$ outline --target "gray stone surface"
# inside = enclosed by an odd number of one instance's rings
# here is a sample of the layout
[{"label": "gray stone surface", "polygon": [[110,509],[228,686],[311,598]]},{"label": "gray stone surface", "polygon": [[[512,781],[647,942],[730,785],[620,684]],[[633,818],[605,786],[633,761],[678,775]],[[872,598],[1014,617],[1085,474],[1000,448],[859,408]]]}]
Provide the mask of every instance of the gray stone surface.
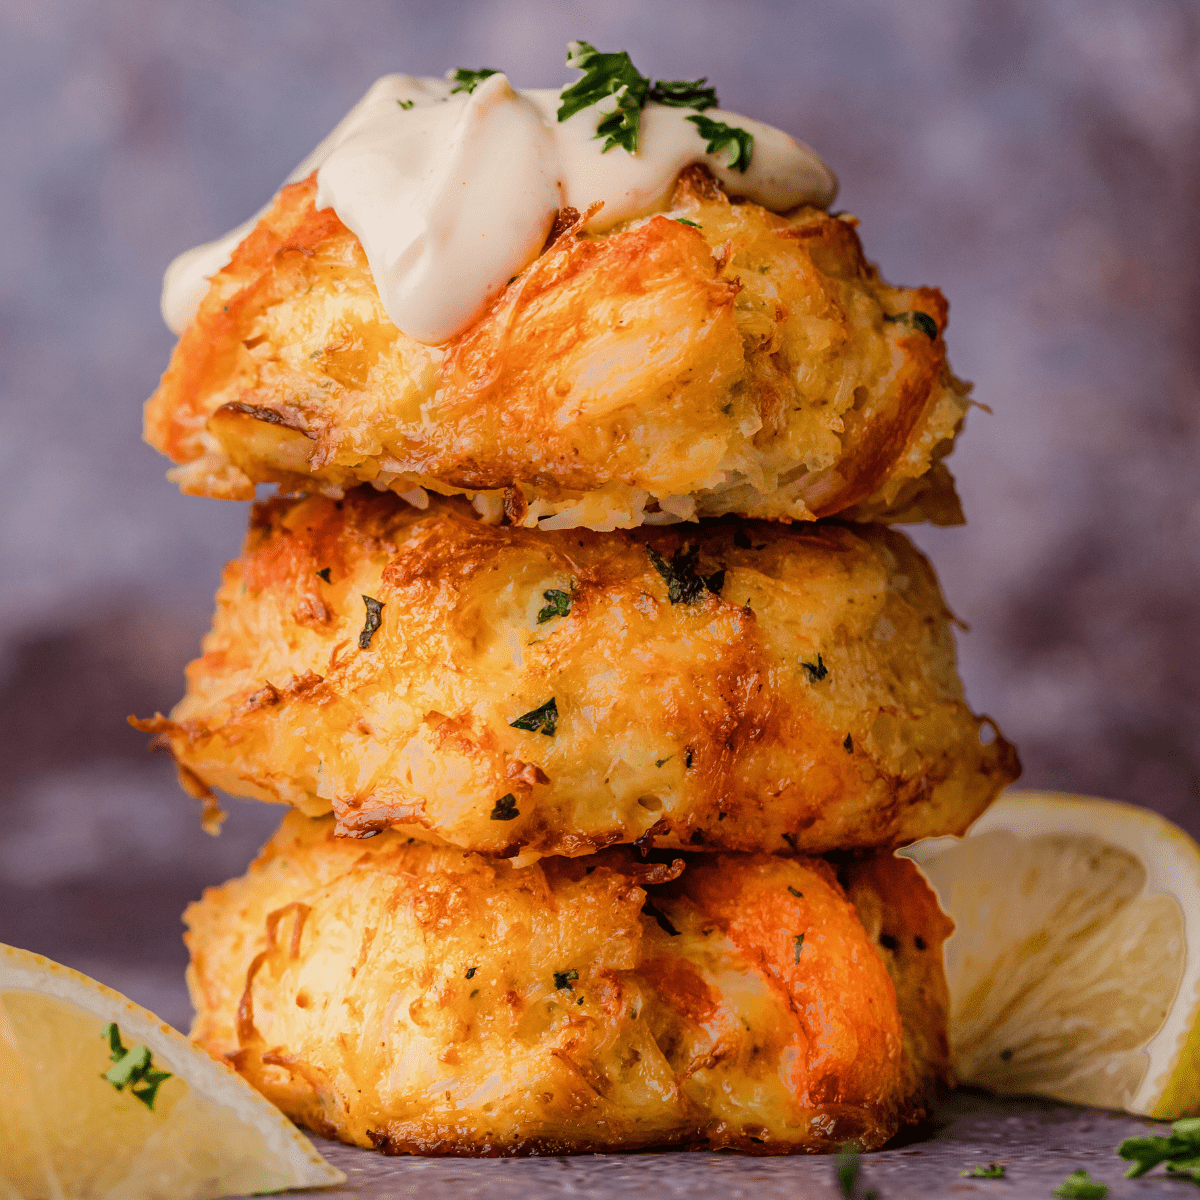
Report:
[{"label": "gray stone surface", "polygon": [[[918,1200],[923,1197],[977,1197],[981,1200],[1051,1199],[1052,1189],[1077,1168],[1086,1169],[1093,1179],[1111,1185],[1109,1198],[1191,1196],[1195,1185],[1154,1175],[1135,1181],[1122,1177],[1127,1164],[1114,1153],[1121,1139],[1162,1128],[1155,1123],[1030,1100],[1000,1101],[973,1091],[961,1091],[950,1097],[924,1135],[862,1158],[860,1192],[876,1191],[880,1200]],[[391,1158],[314,1139],[319,1150],[347,1174],[347,1185],[318,1193],[330,1197],[370,1197],[374,1200],[522,1200],[526,1197],[649,1200],[831,1200],[838,1195],[830,1157],[749,1158],[736,1155],[686,1152],[495,1160]],[[992,1162],[1005,1165],[1005,1180],[963,1179],[963,1168]]]}]

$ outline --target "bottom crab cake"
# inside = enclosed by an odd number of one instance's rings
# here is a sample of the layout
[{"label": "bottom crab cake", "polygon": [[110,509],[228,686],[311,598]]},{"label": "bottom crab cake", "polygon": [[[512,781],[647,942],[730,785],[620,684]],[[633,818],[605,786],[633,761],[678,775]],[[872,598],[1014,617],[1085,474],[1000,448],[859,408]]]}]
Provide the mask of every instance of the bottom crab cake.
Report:
[{"label": "bottom crab cake", "polygon": [[189,982],[198,1014],[192,1036],[214,1056],[223,1056],[290,1117],[323,1135],[393,1153],[490,1155],[552,1153],[675,1145],[769,1153],[830,1151],[848,1142],[875,1148],[924,1114],[948,1066],[942,944],[952,928],[913,863],[884,854],[833,865],[821,859],[731,853],[675,857],[614,848],[583,858],[547,858],[528,866],[419,842],[390,830],[366,842],[335,837],[334,820],[290,813],[246,876],[209,891],[188,909]]},{"label": "bottom crab cake", "polygon": [[1020,772],[1015,750],[965,700],[956,670],[952,622],[929,564],[903,535],[881,527],[736,521],[599,533],[586,530],[541,531],[483,524],[465,501],[434,498],[422,511],[393,496],[358,490],[341,500],[281,498],[256,507],[243,556],[227,568],[203,655],[188,667],[188,693],[170,715],[138,723],[170,746],[186,785],[290,804],[312,817],[334,812],[342,835],[365,836],[393,826],[426,840],[500,856],[585,855],[617,842],[690,849],[810,853],[897,846],[927,836],[961,833]]}]

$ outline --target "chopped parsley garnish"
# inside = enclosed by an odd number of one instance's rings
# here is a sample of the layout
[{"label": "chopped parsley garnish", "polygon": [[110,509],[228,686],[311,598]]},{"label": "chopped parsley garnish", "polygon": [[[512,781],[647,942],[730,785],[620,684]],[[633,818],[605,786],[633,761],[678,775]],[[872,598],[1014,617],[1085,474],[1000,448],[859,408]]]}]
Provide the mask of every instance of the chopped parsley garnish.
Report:
[{"label": "chopped parsley garnish", "polygon": [[487,78],[498,73],[495,69],[483,68],[476,70],[457,68],[450,77],[457,85],[451,89],[451,93],[464,92],[471,94],[480,83]]},{"label": "chopped parsley garnish", "polygon": [[508,821],[517,818],[520,814],[516,806],[516,800],[513,794],[509,793],[497,800],[490,815],[490,819],[494,821]]},{"label": "chopped parsley garnish", "polygon": [[631,154],[636,153],[640,128],[641,113],[650,89],[650,80],[638,72],[626,52],[601,53],[584,40],[569,43],[566,65],[584,72],[583,77],[561,92],[557,118],[560,122],[610,96],[616,98],[616,109],[599,122],[595,137],[606,139],[601,153],[619,145]]},{"label": "chopped parsley garnish", "polygon": [[1093,1181],[1087,1171],[1081,1169],[1069,1174],[1062,1184],[1053,1189],[1053,1195],[1063,1200],[1100,1200],[1107,1195],[1109,1189],[1108,1185]]},{"label": "chopped parsley garnish", "polygon": [[[638,71],[626,51],[606,53],[581,40],[569,43],[566,65],[583,72],[583,77],[561,91],[557,118],[560,122],[612,96],[616,103],[614,111],[605,114],[597,126],[595,137],[606,139],[601,153],[619,145],[632,155],[637,152],[642,110],[649,99],[668,107],[691,108],[699,112],[718,105],[715,89],[705,86],[707,78],[691,80],[661,80],[654,83]],[[748,139],[751,148],[753,139],[746,131],[736,130],[736,134]],[[747,149],[745,163],[749,165],[751,149]]]},{"label": "chopped parsley garnish", "polygon": [[674,755],[663,758],[655,760],[655,764],[656,768],[660,768],[664,765],[674,757]]},{"label": "chopped parsley garnish", "polygon": [[726,165],[744,173],[752,162],[754,140],[753,135],[746,130],[713,120],[700,115],[685,118],[696,126],[701,136],[706,140],[706,153],[714,154],[729,146],[733,152]]},{"label": "chopped parsley garnish", "polygon": [[707,82],[707,77],[693,80],[659,80],[654,83],[648,94],[648,99],[665,106],[683,108],[690,108],[700,112],[720,105],[714,88],[704,86]]},{"label": "chopped parsley garnish", "polygon": [[694,221],[684,218],[674,218],[675,222],[698,229],[703,228],[700,224]]},{"label": "chopped parsley garnish", "polygon": [[807,676],[810,682],[819,682],[825,679],[829,673],[827,668],[823,662],[821,655],[818,653],[816,665],[802,660],[800,664]]},{"label": "chopped parsley garnish", "polygon": [[792,895],[796,897],[802,898],[803,893],[799,891],[793,887],[789,885],[788,892]]},{"label": "chopped parsley garnish", "polygon": [[574,968],[564,972],[555,972],[553,976],[555,988],[559,990],[567,989],[571,990],[571,983],[578,979],[578,972]]},{"label": "chopped parsley garnish", "polygon": [[835,1160],[834,1167],[835,1178],[842,1200],[879,1200],[877,1192],[860,1193],[858,1189],[858,1177],[862,1159],[856,1149],[846,1148],[839,1152]]},{"label": "chopped parsley garnish", "polygon": [[327,583],[331,582],[331,568],[327,567],[315,572],[323,581]]},{"label": "chopped parsley garnish", "polygon": [[465,974],[465,978],[468,980],[472,979],[477,972],[478,968],[474,966],[467,968]]},{"label": "chopped parsley garnish", "polygon": [[383,603],[372,597],[364,594],[362,598],[366,609],[366,617],[363,629],[359,635],[358,642],[359,648],[365,650],[369,648],[374,633],[380,628]]},{"label": "chopped parsley garnish", "polygon": [[936,340],[938,333],[937,323],[928,314],[918,311],[906,311],[895,315],[884,314],[884,320],[888,322],[906,324],[925,334],[932,340]]},{"label": "chopped parsley garnish", "polygon": [[960,1173],[961,1177],[996,1179],[1005,1178],[1005,1169],[1003,1165],[999,1165],[993,1162],[986,1166],[980,1165],[964,1169]]},{"label": "chopped parsley garnish", "polygon": [[1146,1136],[1129,1138],[1122,1141],[1117,1150],[1118,1154],[1132,1164],[1125,1172],[1127,1178],[1140,1177],[1161,1163],[1165,1163],[1167,1172],[1191,1178],[1193,1182],[1200,1183],[1200,1116],[1174,1121],[1171,1136]]},{"label": "chopped parsley garnish", "polygon": [[696,574],[696,565],[699,552],[699,546],[677,548],[669,563],[653,547],[647,546],[647,552],[652,564],[667,584],[668,596],[672,605],[682,603],[689,605],[696,603],[701,599],[705,590],[719,595],[724,583],[725,571],[721,570],[705,578]]},{"label": "chopped parsley garnish", "polygon": [[794,962],[799,963],[805,935],[802,933],[794,937]]},{"label": "chopped parsley garnish", "polygon": [[412,109],[414,106],[415,101],[411,100],[397,100],[397,103],[401,109],[406,111]]},{"label": "chopped parsley garnish", "polygon": [[556,699],[553,697],[537,708],[526,713],[509,723],[512,728],[533,732],[540,732],[547,736],[554,737],[556,732],[558,713]]},{"label": "chopped parsley garnish", "polygon": [[852,754],[854,750],[854,745],[852,736],[849,732],[843,742],[843,747],[846,751],[848,753]]},{"label": "chopped parsley garnish", "polygon": [[152,1112],[161,1083],[172,1077],[170,1073],[153,1068],[151,1052],[146,1046],[139,1044],[127,1051],[122,1043],[117,1023],[109,1023],[104,1026],[101,1036],[108,1039],[111,1059],[115,1065],[101,1076],[119,1092],[129,1087],[132,1094]]},{"label": "chopped parsley garnish", "polygon": [[538,612],[537,623],[542,624],[556,617],[564,617],[570,614],[571,606],[571,597],[569,593],[556,589],[551,589],[543,592],[543,597],[548,603]]}]

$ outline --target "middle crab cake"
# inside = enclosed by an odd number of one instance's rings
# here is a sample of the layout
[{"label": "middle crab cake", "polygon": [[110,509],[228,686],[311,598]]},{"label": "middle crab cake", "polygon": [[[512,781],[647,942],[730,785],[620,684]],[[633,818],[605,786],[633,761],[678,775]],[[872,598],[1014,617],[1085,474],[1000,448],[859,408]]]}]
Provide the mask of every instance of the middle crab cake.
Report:
[{"label": "middle crab cake", "polygon": [[334,812],[339,834],[364,838],[391,826],[427,840],[500,856],[582,855],[613,844],[802,853],[899,845],[922,837],[962,832],[1020,771],[1016,753],[989,720],[971,713],[956,673],[951,620],[927,562],[900,533],[872,526],[788,526],[748,521],[603,533],[580,530],[545,532],[482,523],[464,500],[435,498],[421,511],[390,495],[360,490],[344,498],[276,499],[255,507],[243,557],[227,566],[203,655],[188,667],[188,693],[168,718],[137,722],[169,744],[188,790],[210,796],[208,789],[290,804],[312,817]]}]

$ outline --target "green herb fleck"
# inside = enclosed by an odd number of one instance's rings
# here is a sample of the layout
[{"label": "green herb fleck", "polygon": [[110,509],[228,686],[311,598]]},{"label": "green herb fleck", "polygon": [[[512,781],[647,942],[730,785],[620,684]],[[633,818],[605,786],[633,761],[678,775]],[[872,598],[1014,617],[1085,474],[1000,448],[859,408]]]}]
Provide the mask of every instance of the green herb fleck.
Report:
[{"label": "green herb fleck", "polygon": [[827,668],[823,662],[821,655],[818,653],[816,665],[802,660],[800,664],[807,676],[810,682],[819,682],[825,679],[829,673]]},{"label": "green herb fleck", "polygon": [[861,1157],[857,1150],[847,1146],[837,1154],[834,1164],[835,1178],[842,1200],[879,1200],[877,1192],[860,1193],[858,1189],[858,1180],[861,1164]]},{"label": "green herb fleck", "polygon": [[520,814],[516,806],[516,800],[513,794],[509,793],[497,800],[489,818],[494,821],[508,821],[517,818]]},{"label": "green herb fleck", "polygon": [[713,120],[701,115],[685,118],[696,125],[701,137],[706,140],[706,153],[714,154],[729,146],[733,152],[726,166],[744,173],[752,162],[754,140],[753,135],[746,130]]},{"label": "green herb fleck", "polygon": [[792,895],[796,897],[802,898],[803,893],[799,891],[793,887],[789,885],[788,892]]},{"label": "green herb fleck", "polygon": [[918,311],[906,311],[893,315],[884,314],[884,320],[888,322],[906,324],[925,334],[932,340],[936,340],[938,333],[937,323],[928,314]]},{"label": "green herb fleck", "polygon": [[101,1036],[109,1040],[110,1060],[116,1064],[101,1076],[119,1092],[129,1087],[132,1094],[152,1112],[161,1083],[172,1077],[170,1073],[153,1068],[151,1053],[147,1047],[140,1044],[127,1051],[121,1041],[119,1029],[116,1023],[109,1023],[104,1026]]},{"label": "green herb fleck", "polygon": [[701,224],[685,218],[674,218],[676,222],[698,229],[702,228]]},{"label": "green herb fleck", "polygon": [[714,88],[704,86],[707,82],[707,77],[693,80],[659,80],[654,83],[648,94],[648,99],[665,106],[683,108],[689,108],[700,111],[720,105]]},{"label": "green herb fleck", "polygon": [[1005,1178],[1005,1169],[1003,1165],[999,1165],[993,1162],[986,1166],[980,1165],[964,1169],[960,1173],[961,1177],[996,1179]]},{"label": "green herb fleck", "polygon": [[571,991],[571,982],[578,979],[578,972],[574,968],[564,972],[555,972],[553,976],[555,988],[559,990],[567,989]]},{"label": "green herb fleck", "polygon": [[799,963],[805,935],[802,933],[794,937],[794,962]]},{"label": "green herb fleck", "polygon": [[553,697],[537,708],[526,713],[509,723],[512,728],[533,732],[539,731],[547,736],[554,737],[556,732],[558,713],[556,699]]},{"label": "green herb fleck", "polygon": [[365,650],[369,648],[373,635],[380,628],[383,603],[372,597],[365,595],[361,595],[366,609],[366,617],[363,629],[359,635],[358,642],[359,648]]},{"label": "green herb fleck", "polygon": [[663,758],[655,760],[655,764],[656,768],[660,768],[664,765],[674,757],[674,755]]},{"label": "green herb fleck", "polygon": [[477,972],[478,968],[474,966],[467,968],[465,974],[465,978],[468,980],[472,979]]},{"label": "green herb fleck", "polygon": [[632,155],[637,150],[641,113],[650,89],[650,80],[638,72],[626,52],[601,53],[584,40],[569,43],[566,65],[582,71],[584,76],[561,92],[557,118],[560,122],[610,96],[616,99],[616,109],[599,121],[595,137],[606,139],[601,153],[619,145]]},{"label": "green herb fleck", "polygon": [[476,87],[485,79],[498,73],[495,69],[483,68],[474,70],[457,68],[450,77],[457,85],[451,89],[451,94],[459,92],[473,93]]},{"label": "green herb fleck", "polygon": [[543,597],[548,603],[538,612],[537,623],[542,624],[556,617],[565,617],[570,613],[572,600],[569,593],[556,589],[551,589],[543,592]]},{"label": "green herb fleck", "polygon": [[1053,1195],[1063,1200],[1100,1200],[1107,1195],[1109,1189],[1108,1185],[1093,1181],[1086,1170],[1081,1169],[1069,1174],[1062,1184],[1053,1189]]},{"label": "green herb fleck", "polygon": [[331,582],[331,568],[327,567],[315,572],[324,582],[329,583]]},{"label": "green herb fleck", "polygon": [[1145,1174],[1161,1163],[1165,1163],[1168,1173],[1192,1178],[1193,1182],[1200,1183],[1200,1116],[1175,1121],[1172,1125],[1172,1134],[1168,1136],[1147,1136],[1124,1139],[1117,1149],[1118,1154],[1132,1164],[1126,1171],[1126,1177],[1135,1178]]},{"label": "green herb fleck", "polygon": [[397,103],[401,109],[407,111],[413,108],[415,102],[410,99],[408,100],[397,100]]},{"label": "green herb fleck", "polygon": [[854,750],[854,745],[852,736],[849,732],[843,742],[843,747],[846,751],[848,753],[852,754]]},{"label": "green herb fleck", "polygon": [[702,597],[705,590],[719,595],[724,583],[725,571],[721,570],[705,578],[697,575],[696,570],[699,546],[683,547],[676,550],[669,563],[652,546],[646,546],[647,552],[652,564],[667,584],[668,596],[672,605],[682,603],[689,605],[697,603]]}]

